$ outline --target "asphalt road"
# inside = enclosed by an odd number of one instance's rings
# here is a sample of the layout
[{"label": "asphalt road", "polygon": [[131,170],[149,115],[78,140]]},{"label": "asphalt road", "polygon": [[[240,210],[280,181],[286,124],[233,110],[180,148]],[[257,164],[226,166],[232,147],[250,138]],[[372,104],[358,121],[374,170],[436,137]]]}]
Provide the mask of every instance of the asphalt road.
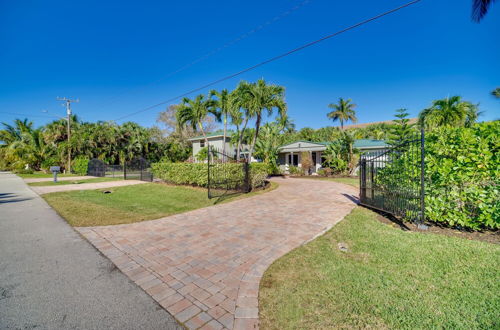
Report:
[{"label": "asphalt road", "polygon": [[174,318],[116,268],[113,264],[78,234],[41,198],[28,188],[21,178],[6,172],[0,172],[0,329],[181,329]]}]

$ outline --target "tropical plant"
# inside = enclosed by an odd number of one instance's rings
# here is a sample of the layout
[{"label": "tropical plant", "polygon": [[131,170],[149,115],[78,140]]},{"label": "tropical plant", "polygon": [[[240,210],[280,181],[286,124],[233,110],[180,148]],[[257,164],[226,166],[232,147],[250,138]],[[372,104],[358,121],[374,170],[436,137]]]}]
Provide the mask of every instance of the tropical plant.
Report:
[{"label": "tropical plant", "polygon": [[490,5],[496,0],[473,0],[472,3],[472,19],[476,22],[480,22],[484,17],[487,13],[490,7]]},{"label": "tropical plant", "polygon": [[228,115],[235,111],[232,109],[235,105],[235,103],[232,99],[232,94],[226,89],[221,90],[220,92],[213,90],[210,92],[210,96],[216,96],[217,98],[214,103],[215,107],[219,109],[218,113],[223,119],[223,142],[224,140],[223,147],[223,154],[226,155],[226,139],[227,133]]},{"label": "tropical plant", "polygon": [[328,105],[329,108],[334,110],[327,114],[327,117],[333,121],[333,122],[338,121],[340,122],[341,128],[343,131],[344,122],[350,121],[357,122],[356,114],[354,109],[357,105],[353,104],[351,99],[344,100],[341,96],[337,104],[332,103]]},{"label": "tropical plant", "polygon": [[278,155],[278,151],[281,144],[280,128],[278,123],[267,123],[261,128],[255,147],[255,156],[262,160],[265,164],[269,165],[270,173],[277,173],[278,171],[277,159]]},{"label": "tropical plant", "polygon": [[413,128],[416,124],[410,124],[408,119],[409,113],[404,109],[397,109],[396,112],[395,117],[398,118],[394,120],[394,124],[391,128],[390,132],[391,134],[388,143],[392,145],[397,145],[409,139],[414,131]]},{"label": "tropical plant", "polygon": [[208,139],[204,128],[202,123],[207,116],[211,113],[219,122],[220,118],[220,114],[217,110],[215,101],[206,98],[201,94],[192,99],[186,98],[183,99],[181,104],[177,107],[177,120],[181,126],[185,126],[189,123],[193,130],[200,130],[205,140],[206,145],[208,145]]},{"label": "tropical plant", "polygon": [[428,129],[433,129],[439,127],[455,127],[464,126],[469,127],[473,125],[481,114],[479,111],[478,105],[475,105],[467,101],[463,101],[460,96],[453,96],[447,98],[433,101],[432,106],[429,108],[423,110],[419,115],[419,126]]},{"label": "tropical plant", "polygon": [[251,160],[259,132],[263,117],[263,113],[265,110],[270,117],[276,108],[278,112],[279,117],[285,117],[287,108],[284,98],[285,89],[281,86],[266,83],[263,79],[259,79],[256,83],[240,83],[238,95],[238,102],[241,107],[244,108],[247,114],[246,117],[255,119],[255,132],[250,147],[248,160]]}]

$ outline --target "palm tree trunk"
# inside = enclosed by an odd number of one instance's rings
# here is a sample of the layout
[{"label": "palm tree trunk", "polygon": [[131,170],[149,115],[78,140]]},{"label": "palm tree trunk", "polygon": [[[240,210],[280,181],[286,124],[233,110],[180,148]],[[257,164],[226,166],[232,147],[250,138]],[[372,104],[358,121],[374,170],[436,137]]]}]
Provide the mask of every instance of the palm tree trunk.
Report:
[{"label": "palm tree trunk", "polygon": [[225,113],[224,116],[224,124],[223,141],[223,161],[227,160],[226,159],[226,142],[227,124],[227,113]]},{"label": "palm tree trunk", "polygon": [[205,141],[205,146],[206,146],[208,151],[207,153],[207,157],[210,157],[210,150],[209,146],[208,139],[201,123],[200,121],[198,124],[198,125],[200,129],[200,131],[201,131]]},{"label": "palm tree trunk", "polygon": [[256,142],[258,136],[260,125],[261,117],[260,113],[257,117],[256,124],[256,129],[251,146],[250,150],[249,151],[249,155],[248,162],[251,162],[252,156]]},{"label": "palm tree trunk", "polygon": [[239,135],[238,139],[237,154],[237,160],[240,161],[240,152],[242,145],[243,136],[248,122],[248,118],[246,118],[245,122],[240,134]]}]

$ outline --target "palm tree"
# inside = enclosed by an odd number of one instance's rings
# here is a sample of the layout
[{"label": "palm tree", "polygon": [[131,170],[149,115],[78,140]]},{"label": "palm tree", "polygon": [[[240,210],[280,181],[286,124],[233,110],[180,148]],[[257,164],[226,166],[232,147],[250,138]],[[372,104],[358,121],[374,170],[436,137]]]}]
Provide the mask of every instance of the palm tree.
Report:
[{"label": "palm tree", "polygon": [[231,111],[231,107],[234,107],[234,103],[232,100],[232,94],[226,89],[221,90],[220,92],[213,90],[210,92],[210,96],[216,96],[217,100],[214,101],[214,105],[219,109],[219,113],[223,118],[223,139],[224,143],[223,144],[223,157],[226,157],[226,147],[227,125],[227,118]]},{"label": "palm tree", "polygon": [[182,101],[177,110],[177,115],[176,113],[177,120],[181,126],[185,126],[188,122],[194,130],[200,130],[205,140],[205,143],[208,147],[208,140],[203,124],[204,119],[210,114],[213,114],[217,120],[220,120],[220,115],[216,109],[214,101],[210,99],[206,99],[204,95],[200,94],[193,99],[185,98]]},{"label": "palm tree", "polygon": [[357,122],[356,114],[354,109],[356,106],[356,104],[353,104],[351,99],[344,100],[341,96],[337,104],[332,103],[328,105],[329,108],[334,110],[327,114],[327,117],[334,122],[338,120],[341,125],[341,129],[343,129],[344,122],[351,120],[353,123]]},{"label": "palm tree", "polygon": [[472,19],[476,22],[480,22],[488,12],[490,5],[496,0],[473,0],[472,3]]},{"label": "palm tree", "polygon": [[471,126],[482,113],[478,110],[478,106],[466,101],[462,101],[461,96],[453,96],[443,99],[433,101],[432,106],[429,108],[423,110],[419,115],[419,123],[420,127],[431,128],[446,126],[450,127],[455,126]]},{"label": "palm tree", "polygon": [[499,98],[500,98],[500,87],[498,87],[491,92],[491,93],[494,97]]},{"label": "palm tree", "polygon": [[255,118],[255,130],[249,152],[248,160],[251,161],[252,156],[258,136],[264,110],[266,110],[268,116],[271,116],[274,110],[277,109],[280,117],[286,116],[287,107],[284,98],[284,94],[285,90],[282,86],[267,84],[264,79],[260,79],[255,83],[248,83],[240,84],[241,90],[241,105],[248,113],[248,117]]}]

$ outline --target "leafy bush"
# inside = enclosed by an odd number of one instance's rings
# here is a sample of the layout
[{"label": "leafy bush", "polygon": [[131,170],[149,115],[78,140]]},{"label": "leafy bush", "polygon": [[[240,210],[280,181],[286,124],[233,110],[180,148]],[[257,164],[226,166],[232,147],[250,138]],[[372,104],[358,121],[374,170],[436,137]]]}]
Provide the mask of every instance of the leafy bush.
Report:
[{"label": "leafy bush", "polygon": [[41,162],[41,168],[44,172],[49,173],[50,171],[50,167],[53,166],[58,166],[59,164],[58,159],[54,157],[49,157]]},{"label": "leafy bush", "polygon": [[[476,230],[485,229],[500,229],[500,203],[499,194],[500,172],[500,121],[477,124],[470,128],[440,128],[426,134],[425,147],[425,190],[426,218],[431,221],[455,227],[467,228]],[[403,153],[391,164],[379,171],[377,184],[383,185],[394,186],[396,180],[399,187],[406,184],[408,188],[416,188],[419,183],[419,171],[415,164],[414,158]]]},{"label": "leafy bush", "polygon": [[[151,165],[154,176],[170,183],[188,185],[194,185],[203,187],[207,187],[208,179],[208,168],[207,164],[201,163],[177,163],[159,162]],[[268,175],[268,165],[261,163],[250,163],[250,178],[251,188],[262,186]],[[244,173],[241,168],[244,165],[240,163],[232,163],[228,164],[225,164],[224,169],[228,178],[237,182],[243,180]],[[217,170],[215,166],[213,170]]]},{"label": "leafy bush", "polygon": [[78,157],[73,161],[72,170],[75,174],[84,175],[86,175],[88,170],[88,166],[89,160],[88,158],[80,157]]},{"label": "leafy bush", "polygon": [[208,157],[208,148],[206,147],[203,148],[202,147],[196,155],[196,160],[201,161],[206,161]]},{"label": "leafy bush", "polygon": [[289,171],[290,175],[296,175],[300,176],[304,175],[304,171],[303,168],[296,166],[289,166]]},{"label": "leafy bush", "polygon": [[327,167],[328,168],[322,168],[317,171],[317,172],[319,176],[323,176],[327,177],[332,175],[333,174],[333,170],[332,169]]}]

